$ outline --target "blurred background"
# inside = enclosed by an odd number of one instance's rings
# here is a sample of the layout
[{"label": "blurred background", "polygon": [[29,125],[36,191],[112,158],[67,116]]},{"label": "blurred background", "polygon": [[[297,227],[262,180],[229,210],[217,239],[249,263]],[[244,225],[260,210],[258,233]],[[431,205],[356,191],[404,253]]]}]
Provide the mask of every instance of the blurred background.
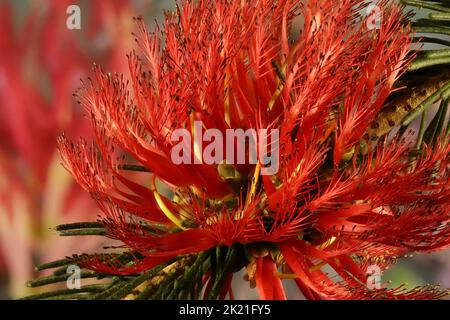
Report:
[{"label": "blurred background", "polygon": [[[62,223],[91,220],[95,221],[98,211],[88,194],[79,188],[61,165],[56,146],[56,137],[64,131],[73,137],[82,136],[89,137],[89,123],[83,118],[83,112],[74,101],[72,94],[81,84],[80,79],[86,79],[90,74],[92,63],[96,63],[111,71],[124,72],[127,67],[126,54],[133,49],[134,39],[131,34],[134,30],[133,16],[142,15],[151,23],[173,2],[167,1],[145,0],[80,1],[68,0],[0,0],[0,298],[15,298],[28,294],[24,283],[33,276],[33,267],[38,263],[61,258],[74,252],[93,251],[103,244],[96,238],[70,239],[57,237],[51,228]],[[69,30],[66,23],[72,12],[67,12],[69,5],[77,5],[80,9],[80,29]]]},{"label": "blurred background", "polygon": [[[100,1],[52,0],[0,0],[0,299],[16,298],[29,294],[24,282],[34,277],[34,266],[39,263],[55,260],[70,254],[97,251],[104,243],[97,238],[58,238],[52,228],[61,223],[95,220],[99,211],[86,193],[77,186],[62,166],[56,148],[56,137],[64,131],[71,137],[90,136],[89,125],[71,95],[80,85],[80,78],[85,79],[90,75],[92,63],[97,63],[110,72],[126,72],[127,62],[125,55],[134,48],[134,38],[130,35],[134,30],[133,16],[142,15],[151,26],[155,19],[162,21],[163,11],[174,7],[174,0],[104,0]],[[450,287],[450,252],[403,259],[383,277],[383,281],[391,279],[394,285],[407,282],[409,287],[429,283],[440,283],[445,287]],[[248,290],[248,284],[242,281],[242,276],[236,276],[235,298],[257,298],[256,290]],[[66,12],[70,5],[79,5],[81,16],[80,29],[68,30],[66,23],[71,13]],[[291,298],[301,299],[301,295],[293,294]]]}]

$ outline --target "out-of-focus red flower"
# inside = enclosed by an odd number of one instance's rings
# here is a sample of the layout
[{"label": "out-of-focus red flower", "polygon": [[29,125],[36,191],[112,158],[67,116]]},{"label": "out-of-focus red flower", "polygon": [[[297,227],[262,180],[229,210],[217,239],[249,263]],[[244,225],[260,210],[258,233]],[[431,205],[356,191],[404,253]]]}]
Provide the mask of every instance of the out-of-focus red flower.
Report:
[{"label": "out-of-focus red flower", "polygon": [[[159,28],[148,34],[140,20],[137,38],[143,53],[142,58],[133,52],[128,56],[131,82],[125,81],[121,75],[112,75],[96,68],[94,77],[77,96],[90,115],[95,133],[95,143],[91,145],[84,140],[75,143],[63,135],[59,142],[65,165],[80,184],[94,196],[105,215],[103,222],[109,237],[122,241],[125,247],[143,256],[133,264],[123,265],[106,255],[81,256],[75,259],[84,266],[100,272],[123,274],[143,272],[182,255],[200,253],[215,247],[239,247],[245,249],[237,268],[247,267],[249,280],[255,284],[263,299],[285,299],[282,279],[292,278],[307,299],[438,298],[444,294],[429,286],[412,290],[367,288],[367,267],[374,262],[383,270],[399,256],[412,251],[428,252],[449,247],[449,141],[443,137],[432,147],[424,147],[414,160],[408,153],[415,148],[410,138],[396,139],[360,151],[360,142],[391,93],[395,83],[410,62],[411,31],[400,6],[384,0],[377,3],[384,13],[380,28],[368,28],[364,14],[365,0],[326,1],[318,0],[243,1],[201,0],[196,2],[183,1],[176,13],[167,15],[163,28],[164,46]],[[195,136],[194,120],[201,121],[205,129],[217,129],[225,135],[227,129],[279,129],[280,170],[272,176],[260,175],[266,161],[260,157],[257,165],[173,164],[170,151],[177,143],[170,138],[175,129],[186,128]],[[115,155],[118,150],[125,151],[149,172],[143,184],[123,174],[130,162]],[[300,35],[292,42],[289,37],[290,25],[299,14],[305,20]],[[204,279],[207,297],[214,282],[213,272],[206,272]],[[224,297],[230,290],[231,277],[227,277],[220,296]],[[163,195],[159,186],[162,182],[171,189],[172,195]],[[325,273],[324,267],[332,269],[334,273]],[[204,151],[194,143],[193,150]],[[270,150],[267,142],[260,142]]]},{"label": "out-of-focus red flower", "polygon": [[[8,272],[15,291],[24,287],[24,282],[30,278],[34,263],[33,256],[47,260],[78,249],[92,247],[92,241],[76,246],[73,241],[55,243],[55,239],[45,239],[48,228],[64,221],[81,220],[96,214],[97,210],[90,199],[60,168],[55,139],[63,130],[74,136],[89,134],[90,130],[80,108],[76,104],[72,94],[79,85],[79,79],[88,75],[92,61],[98,61],[119,71],[124,69],[127,61],[123,57],[130,47],[131,20],[133,13],[128,1],[96,1],[89,5],[81,7],[81,30],[70,30],[66,28],[67,9],[74,1],[41,1],[31,2],[23,24],[17,23],[11,4],[3,2],[0,6],[0,198],[0,241],[1,269]],[[13,295],[21,293],[14,291]]]}]

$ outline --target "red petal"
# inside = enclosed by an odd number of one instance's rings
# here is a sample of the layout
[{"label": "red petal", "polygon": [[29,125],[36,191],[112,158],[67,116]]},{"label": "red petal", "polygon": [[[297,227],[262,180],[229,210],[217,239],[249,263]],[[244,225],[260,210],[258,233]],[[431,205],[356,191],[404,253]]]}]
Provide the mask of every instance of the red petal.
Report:
[{"label": "red petal", "polygon": [[256,277],[256,284],[260,297],[265,300],[286,300],[284,289],[282,285],[281,279],[275,276],[274,274],[277,270],[276,264],[273,261],[269,256],[257,259],[257,265],[255,277]]}]

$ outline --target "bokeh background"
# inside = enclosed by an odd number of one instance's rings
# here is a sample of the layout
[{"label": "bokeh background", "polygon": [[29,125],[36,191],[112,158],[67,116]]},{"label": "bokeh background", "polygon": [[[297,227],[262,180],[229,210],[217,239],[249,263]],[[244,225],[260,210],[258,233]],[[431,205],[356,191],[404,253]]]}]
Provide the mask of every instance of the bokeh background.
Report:
[{"label": "bokeh background", "polygon": [[[150,25],[162,20],[164,11],[174,7],[174,0],[104,0],[100,1],[50,0],[0,0],[0,299],[18,298],[30,293],[24,282],[35,276],[33,269],[36,264],[53,260],[75,253],[92,252],[105,245],[104,240],[96,238],[60,238],[52,228],[61,223],[95,220],[99,212],[87,194],[77,186],[61,165],[56,146],[56,137],[63,132],[73,137],[90,135],[89,125],[83,116],[83,112],[75,102],[72,94],[81,84],[80,80],[89,77],[94,62],[111,72],[126,72],[127,66],[126,54],[134,48],[134,38],[130,35],[134,30],[133,16],[143,16]],[[383,281],[392,280],[392,286],[407,282],[409,287],[429,283],[440,283],[445,287],[450,287],[450,251],[438,254],[425,255],[403,259],[383,276]],[[81,30],[67,30],[67,7],[74,4],[81,8]],[[237,298],[257,298],[256,290],[250,290],[240,275],[235,280],[235,294]],[[301,299],[301,296],[293,294],[290,298]]]}]

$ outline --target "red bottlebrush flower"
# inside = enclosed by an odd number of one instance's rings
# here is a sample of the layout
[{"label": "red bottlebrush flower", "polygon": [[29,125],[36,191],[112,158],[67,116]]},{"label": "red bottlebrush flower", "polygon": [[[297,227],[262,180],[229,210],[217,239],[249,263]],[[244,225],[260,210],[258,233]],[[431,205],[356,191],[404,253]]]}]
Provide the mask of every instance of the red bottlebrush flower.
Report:
[{"label": "red bottlebrush flower", "polygon": [[[366,133],[394,90],[394,85],[413,58],[409,24],[402,7],[389,1],[380,1],[378,5],[383,14],[379,28],[367,28],[364,0],[325,1],[317,0],[244,1],[200,0],[196,2],[183,1],[175,13],[166,15],[163,27],[149,34],[139,19],[137,39],[143,53],[142,57],[134,52],[128,56],[131,80],[95,68],[95,77],[76,94],[91,118],[95,133],[95,144],[89,145],[83,140],[75,144],[63,135],[58,142],[66,167],[83,187],[94,196],[105,216],[100,222],[108,236],[122,242],[132,258],[108,254],[76,256],[75,261],[85,268],[104,273],[129,274],[158,272],[169,263],[171,267],[191,265],[191,270],[203,269],[205,276],[190,287],[153,292],[155,298],[183,297],[184,288],[197,297],[205,286],[204,297],[224,297],[230,291],[232,273],[246,266],[247,277],[264,299],[285,299],[282,279],[294,279],[302,293],[309,299],[383,299],[440,298],[446,294],[431,287],[406,289],[368,288],[367,267],[373,263],[383,270],[399,256],[414,251],[428,252],[449,247],[449,140],[443,137],[412,155],[415,146],[411,134],[375,145],[366,140]],[[279,146],[278,172],[262,174],[269,164],[260,154],[256,163],[235,164],[226,157],[227,149],[215,148],[216,155],[222,153],[222,162],[211,164],[200,160],[209,146],[198,144],[199,129],[214,129],[226,136],[227,130],[278,129],[279,135],[257,143],[275,155],[275,145]],[[193,148],[188,163],[175,164],[171,153],[180,140],[172,140],[176,129],[185,129],[193,139],[185,145]],[[298,37],[290,37],[294,21],[300,17],[304,20]],[[245,143],[234,145],[232,151],[250,156]],[[150,280],[142,295],[152,294]],[[143,171],[131,177],[126,170]],[[119,158],[120,152],[127,152],[127,157]]]},{"label": "red bottlebrush flower", "polygon": [[[44,236],[49,228],[64,221],[84,219],[98,210],[94,203],[72,179],[61,170],[56,141],[61,132],[65,131],[74,136],[90,132],[89,124],[73,101],[72,94],[79,84],[79,78],[89,75],[89,66],[95,53],[95,58],[113,68],[123,71],[127,61],[123,56],[129,49],[130,40],[122,36],[122,32],[129,34],[133,25],[130,21],[133,14],[127,1],[101,2],[82,7],[82,31],[66,29],[67,9],[72,1],[30,1],[23,23],[16,23],[13,4],[2,2],[0,8],[0,201],[0,273],[6,273],[10,288],[10,294],[14,297],[23,296],[25,283],[33,273],[34,257],[41,262],[71,252],[77,244],[72,239],[65,242],[55,241]],[[99,242],[88,241],[82,247],[86,250]],[[117,28],[110,27],[112,20]]]}]

